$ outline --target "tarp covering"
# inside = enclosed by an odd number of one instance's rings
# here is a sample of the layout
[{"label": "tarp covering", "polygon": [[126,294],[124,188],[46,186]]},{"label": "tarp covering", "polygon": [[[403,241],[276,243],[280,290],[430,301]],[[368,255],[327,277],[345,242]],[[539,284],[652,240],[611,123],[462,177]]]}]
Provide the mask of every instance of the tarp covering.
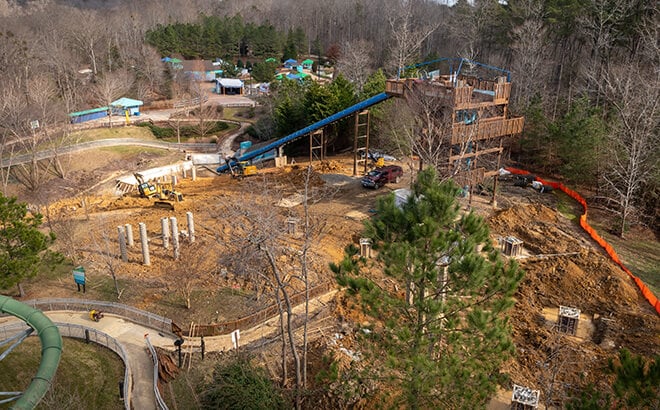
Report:
[{"label": "tarp covering", "polygon": [[[604,240],[587,222],[587,215],[588,207],[585,199],[576,192],[567,187],[561,183],[546,181],[537,177],[535,179],[545,185],[550,185],[554,189],[558,189],[562,191],[582,205],[583,209],[583,213],[580,217],[579,222],[580,226],[603,248],[610,258],[630,276],[640,290],[643,296],[654,308],[660,316],[660,302],[658,299],[643,281],[637,277],[624,265],[611,245]],[[505,169],[513,174],[522,175],[531,174],[528,171],[514,168],[507,168]]]}]

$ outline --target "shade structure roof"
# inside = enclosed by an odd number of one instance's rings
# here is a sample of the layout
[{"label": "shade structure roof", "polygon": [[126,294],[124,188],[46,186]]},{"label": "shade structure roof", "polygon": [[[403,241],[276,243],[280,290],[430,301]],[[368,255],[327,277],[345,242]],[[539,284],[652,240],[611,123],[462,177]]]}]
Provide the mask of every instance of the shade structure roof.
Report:
[{"label": "shade structure roof", "polygon": [[133,107],[142,106],[143,102],[139,100],[135,100],[130,98],[124,97],[112,102],[110,105],[114,107]]}]

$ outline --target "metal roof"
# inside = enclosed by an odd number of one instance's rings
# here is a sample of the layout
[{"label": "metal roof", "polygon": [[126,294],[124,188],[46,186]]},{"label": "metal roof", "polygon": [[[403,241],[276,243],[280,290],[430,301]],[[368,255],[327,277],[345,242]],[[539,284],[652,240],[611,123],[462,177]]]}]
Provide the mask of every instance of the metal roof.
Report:
[{"label": "metal roof", "polygon": [[139,100],[136,100],[125,97],[124,97],[112,102],[110,105],[114,107],[135,107],[143,105],[143,102]]},{"label": "metal roof", "polygon": [[68,115],[72,117],[95,113],[105,111],[109,110],[108,109],[107,105],[106,107],[102,107],[85,110],[68,114]]}]

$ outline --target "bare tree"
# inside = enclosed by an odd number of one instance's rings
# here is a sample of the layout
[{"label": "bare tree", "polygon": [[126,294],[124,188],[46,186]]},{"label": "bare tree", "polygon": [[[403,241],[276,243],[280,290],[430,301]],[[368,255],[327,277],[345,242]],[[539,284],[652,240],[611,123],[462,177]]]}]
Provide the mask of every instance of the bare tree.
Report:
[{"label": "bare tree", "polygon": [[537,382],[542,394],[543,400],[546,408],[562,408],[565,400],[569,396],[564,387],[578,380],[570,380],[572,375],[576,373],[571,370],[583,366],[585,359],[564,334],[553,328],[550,334],[545,340],[543,351],[545,355],[544,360],[536,362],[536,368]]},{"label": "bare tree", "polygon": [[417,59],[423,42],[435,31],[439,24],[424,26],[416,26],[413,11],[413,6],[414,2],[411,0],[397,0],[392,8],[387,10],[387,16],[389,24],[391,28],[392,41],[391,52],[391,61],[390,66],[397,72],[408,64]]},{"label": "bare tree", "polygon": [[108,122],[110,129],[112,126],[112,121],[113,107],[111,107],[111,103],[129,90],[134,80],[132,73],[125,70],[117,70],[117,71],[105,73],[104,75],[99,78],[93,90],[94,96],[99,103],[108,107]]},{"label": "bare tree", "polygon": [[613,110],[616,120],[612,125],[608,138],[608,161],[603,178],[620,215],[619,236],[624,237],[627,225],[635,213],[635,208],[641,187],[658,168],[659,159],[657,149],[660,139],[658,131],[660,124],[660,70],[657,61],[645,64],[641,62],[633,62],[610,68],[603,77],[604,97],[607,103]]},{"label": "bare tree", "polygon": [[119,288],[117,276],[118,269],[120,265],[120,258],[117,251],[118,247],[116,237],[109,234],[107,229],[103,229],[98,236],[90,231],[90,244],[93,246],[92,251],[99,255],[101,264],[111,276],[114,286],[117,298],[119,300],[124,290]]},{"label": "bare tree", "polygon": [[620,37],[619,29],[626,20],[630,19],[636,5],[628,0],[618,0],[608,1],[592,0],[587,2],[590,13],[585,13],[580,19],[580,27],[584,34],[591,42],[591,64],[586,64],[585,69],[587,73],[588,89],[595,89],[596,105],[600,105],[603,84],[607,81],[603,78],[606,74],[606,66],[612,55],[616,50],[615,43]]},{"label": "bare tree", "polygon": [[211,274],[215,273],[217,266],[209,255],[218,253],[216,247],[216,242],[207,240],[209,238],[201,237],[193,243],[186,241],[180,242],[180,249],[181,255],[179,259],[171,263],[167,277],[162,279],[163,284],[165,288],[180,295],[183,300],[183,306],[187,309],[192,309],[192,298],[193,292],[199,289],[203,285],[208,286],[211,279]]},{"label": "bare tree", "polygon": [[372,60],[371,56],[373,52],[373,47],[371,43],[362,40],[355,42],[347,42],[342,48],[341,55],[336,65],[338,72],[354,84],[358,93],[362,92],[363,87],[372,71]]},{"label": "bare tree", "polygon": [[107,27],[99,17],[95,11],[91,10],[81,9],[71,7],[68,14],[70,24],[67,31],[73,43],[78,51],[85,56],[88,63],[89,63],[94,76],[98,75],[100,71],[99,63],[99,59],[103,52],[102,48],[106,43],[105,39],[107,34],[104,31]]},{"label": "bare tree", "polygon": [[[400,152],[405,156],[417,156],[422,163],[435,168],[443,178],[449,178],[460,170],[450,170],[448,160],[451,147],[452,125],[451,109],[444,105],[442,99],[425,95],[422,89],[407,90],[408,96],[404,102],[397,102],[397,107],[392,107],[398,114],[386,116],[388,127]],[[412,173],[414,164],[410,161],[409,165]]]},{"label": "bare tree", "polygon": [[284,215],[280,208],[264,202],[264,198],[269,197],[265,191],[259,195],[253,194],[244,196],[240,202],[229,202],[225,204],[224,215],[230,215],[234,223],[234,231],[231,236],[233,240],[231,245],[235,249],[249,249],[260,256],[262,269],[261,274],[264,278],[266,283],[271,283],[276,301],[279,308],[280,324],[282,335],[282,349],[283,381],[286,381],[286,364],[287,348],[294,360],[296,390],[302,385],[301,362],[300,353],[295,342],[293,323],[293,305],[291,299],[292,286],[289,282],[291,278],[288,265],[281,260],[288,261],[288,256]]},{"label": "bare tree", "polygon": [[525,4],[525,20],[521,25],[513,29],[514,42],[512,46],[514,55],[512,69],[516,80],[514,84],[516,89],[513,105],[522,109],[526,108],[535,94],[543,91],[547,78],[546,72],[548,52],[546,30],[542,19],[543,7],[541,1],[531,0]]},{"label": "bare tree", "polygon": [[[279,308],[280,330],[282,340],[282,374],[283,382],[288,381],[287,356],[293,359],[294,384],[296,397],[296,407],[300,408],[302,401],[301,389],[305,388],[307,373],[307,325],[309,310],[309,290],[321,280],[321,275],[310,269],[310,263],[315,259],[313,246],[319,239],[324,227],[323,223],[312,215],[310,207],[331,193],[312,187],[313,171],[310,167],[297,173],[290,180],[303,181],[296,186],[280,181],[276,189],[265,177],[258,192],[252,192],[235,202],[227,201],[221,212],[229,217],[232,222],[231,243],[226,244],[234,252],[225,252],[225,256],[229,254],[233,265],[244,271],[248,267],[253,279],[259,279],[263,287],[270,289]],[[301,292],[305,293],[305,312],[300,318],[294,313],[295,304],[293,296]],[[296,341],[295,332],[298,319],[303,323],[302,347]],[[272,206],[272,201],[288,204],[291,199],[301,203],[301,208]],[[288,223],[295,220],[302,232],[291,232],[288,228]],[[282,191],[291,194],[289,198],[282,198]]]},{"label": "bare tree", "polygon": [[[41,187],[46,180],[46,173],[54,171],[51,167],[55,162],[56,152],[50,147],[51,153],[47,155],[41,155],[40,151],[57,135],[50,133],[50,126],[57,122],[53,110],[55,94],[44,77],[37,77],[25,87],[20,82],[8,83],[4,89],[1,120],[4,137],[3,151],[7,154],[5,172],[11,172],[28,191],[34,193]],[[62,171],[54,168],[58,173]]]}]

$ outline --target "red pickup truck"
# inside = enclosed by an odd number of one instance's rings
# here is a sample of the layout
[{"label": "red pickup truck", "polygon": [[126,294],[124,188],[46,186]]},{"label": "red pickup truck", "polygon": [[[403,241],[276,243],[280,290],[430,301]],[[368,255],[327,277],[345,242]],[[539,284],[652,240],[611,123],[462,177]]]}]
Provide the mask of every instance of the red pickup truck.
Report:
[{"label": "red pickup truck", "polygon": [[379,188],[387,183],[394,182],[399,183],[403,174],[403,170],[400,166],[394,165],[377,168],[371,171],[361,179],[361,183],[363,187],[376,189]]}]

